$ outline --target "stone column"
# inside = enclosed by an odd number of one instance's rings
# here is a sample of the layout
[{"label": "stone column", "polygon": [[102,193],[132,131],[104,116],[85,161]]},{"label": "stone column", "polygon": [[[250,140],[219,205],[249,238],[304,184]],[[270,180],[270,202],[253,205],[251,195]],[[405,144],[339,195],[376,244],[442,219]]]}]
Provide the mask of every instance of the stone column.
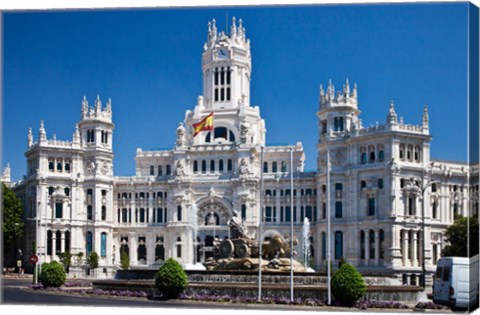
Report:
[{"label": "stone column", "polygon": [[412,257],[411,264],[412,266],[416,266],[418,265],[417,248],[418,244],[417,233],[416,231],[413,231],[412,236],[413,234],[413,240],[411,240],[412,248],[411,247],[412,253]]},{"label": "stone column", "polygon": [[379,231],[377,230],[374,231],[375,239],[375,265],[378,266],[380,265],[379,260],[380,262],[380,246]]},{"label": "stone column", "polygon": [[403,235],[403,244],[402,259],[402,263],[405,268],[407,266],[408,254],[410,250],[409,243],[409,235],[408,230],[403,229],[401,232]]},{"label": "stone column", "polygon": [[137,265],[138,261],[137,246],[137,240],[136,238],[137,236],[135,232],[130,232],[129,235],[129,241],[130,261],[130,265],[132,266]]},{"label": "stone column", "polygon": [[369,266],[370,264],[370,235],[369,230],[366,230],[365,233],[365,260],[366,264],[364,265]]}]

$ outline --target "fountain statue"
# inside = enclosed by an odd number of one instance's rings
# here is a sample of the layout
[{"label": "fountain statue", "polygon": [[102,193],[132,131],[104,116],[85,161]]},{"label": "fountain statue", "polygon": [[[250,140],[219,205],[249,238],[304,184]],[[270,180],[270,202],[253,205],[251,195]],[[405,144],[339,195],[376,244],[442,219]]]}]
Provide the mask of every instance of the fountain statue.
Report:
[{"label": "fountain statue", "polygon": [[[279,234],[275,235],[269,240],[262,243],[262,260],[259,259],[259,246],[258,241],[251,236],[247,228],[238,215],[238,212],[234,210],[232,219],[228,222],[230,229],[230,239],[221,240],[214,243],[215,251],[215,255],[204,263],[208,270],[258,270],[260,262],[262,262],[261,268],[266,271],[287,272],[291,271],[291,264],[290,255],[292,254],[290,248],[290,237],[283,237]],[[295,272],[306,272],[305,267],[299,262],[293,259],[293,267]],[[298,240],[294,238],[293,243],[295,247],[298,243]]]}]

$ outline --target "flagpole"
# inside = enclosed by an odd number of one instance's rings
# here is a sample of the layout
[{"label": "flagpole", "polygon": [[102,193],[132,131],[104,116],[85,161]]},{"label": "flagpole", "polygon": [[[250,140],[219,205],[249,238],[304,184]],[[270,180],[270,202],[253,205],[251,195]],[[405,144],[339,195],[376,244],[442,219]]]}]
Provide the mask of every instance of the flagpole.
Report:
[{"label": "flagpole", "polygon": [[293,208],[293,149],[294,148],[290,147],[290,202],[290,211],[291,233],[290,242],[290,275],[291,279],[290,284],[290,289],[291,301],[293,302],[294,297],[293,284],[294,280],[293,275],[294,268],[293,267],[293,242],[294,236],[293,223],[294,219],[293,217],[294,213]]},{"label": "flagpole", "polygon": [[327,150],[327,186],[327,241],[327,279],[328,301],[327,305],[331,305],[331,236],[330,207],[330,160],[329,151]]},{"label": "flagpole", "polygon": [[258,290],[258,299],[259,303],[261,301],[262,289],[262,246],[263,240],[262,236],[263,232],[262,230],[264,213],[263,212],[263,200],[264,196],[263,187],[263,174],[264,152],[264,148],[262,145],[261,149],[260,170],[260,211],[259,234],[259,264],[258,283],[259,281]]}]

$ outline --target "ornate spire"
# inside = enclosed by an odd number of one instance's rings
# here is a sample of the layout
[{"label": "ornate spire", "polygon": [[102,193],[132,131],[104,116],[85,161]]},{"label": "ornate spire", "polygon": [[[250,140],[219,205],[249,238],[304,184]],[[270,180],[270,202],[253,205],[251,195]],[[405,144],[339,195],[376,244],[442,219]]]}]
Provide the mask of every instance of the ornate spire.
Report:
[{"label": "ornate spire", "polygon": [[95,110],[96,112],[100,112],[101,110],[101,105],[102,107],[101,101],[99,95],[97,95],[97,97],[95,101]]},{"label": "ornate spire", "polygon": [[86,115],[88,112],[88,102],[85,95],[84,97],[83,95],[82,106],[82,115]]},{"label": "ornate spire", "polygon": [[424,108],[422,120],[422,127],[426,129],[430,128],[429,127],[429,121],[428,108],[426,104],[424,107]]},{"label": "ornate spire", "polygon": [[108,100],[106,106],[106,110],[107,112],[111,112],[112,107],[111,106],[111,98],[108,98]]},{"label": "ornate spire", "polygon": [[387,115],[387,123],[391,125],[396,124],[397,124],[397,115],[395,111],[394,104],[394,100],[390,101],[390,105],[389,112]]},{"label": "ornate spire", "polygon": [[40,123],[39,134],[39,141],[46,141],[46,132],[44,126],[44,124],[43,119]]},{"label": "ornate spire", "polygon": [[236,37],[237,31],[236,23],[236,19],[234,16],[232,19],[231,31],[230,32],[232,37]]},{"label": "ornate spire", "polygon": [[30,148],[33,144],[33,138],[32,129],[30,128],[29,127],[27,139],[28,143],[28,148]]},{"label": "ornate spire", "polygon": [[73,143],[80,143],[80,133],[78,123],[75,126],[75,131],[73,135]]}]

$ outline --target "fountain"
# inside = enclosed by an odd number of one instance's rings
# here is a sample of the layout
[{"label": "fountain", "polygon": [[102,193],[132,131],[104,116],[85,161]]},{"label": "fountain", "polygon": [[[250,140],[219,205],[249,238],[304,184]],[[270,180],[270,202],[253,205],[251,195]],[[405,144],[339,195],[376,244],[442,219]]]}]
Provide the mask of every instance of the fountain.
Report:
[{"label": "fountain", "polygon": [[306,216],[304,219],[302,235],[303,237],[303,245],[304,263],[305,269],[309,272],[314,272],[316,271],[308,266],[310,257],[310,225],[309,220]]},{"label": "fountain", "polygon": [[[205,262],[206,270],[215,271],[228,270],[230,271],[235,270],[254,271],[261,267],[263,271],[280,272],[289,272],[293,266],[295,272],[306,272],[305,267],[299,262],[294,260],[291,267],[290,254],[290,236],[284,237],[277,235],[272,236],[270,240],[262,242],[262,253],[258,253],[260,250],[258,241],[249,234],[248,229],[243,223],[239,217],[237,211],[234,211],[234,215],[229,222],[231,238],[220,241],[214,244],[216,256]],[[294,239],[294,245],[298,245],[298,240]],[[260,254],[262,255],[262,260],[259,259]]]},{"label": "fountain", "polygon": [[195,202],[192,206],[192,211],[191,215],[193,231],[193,262],[192,264],[188,263],[186,264],[185,269],[186,270],[206,270],[205,266],[202,264],[197,262],[197,250],[198,242],[197,244],[198,226],[198,208]]}]

